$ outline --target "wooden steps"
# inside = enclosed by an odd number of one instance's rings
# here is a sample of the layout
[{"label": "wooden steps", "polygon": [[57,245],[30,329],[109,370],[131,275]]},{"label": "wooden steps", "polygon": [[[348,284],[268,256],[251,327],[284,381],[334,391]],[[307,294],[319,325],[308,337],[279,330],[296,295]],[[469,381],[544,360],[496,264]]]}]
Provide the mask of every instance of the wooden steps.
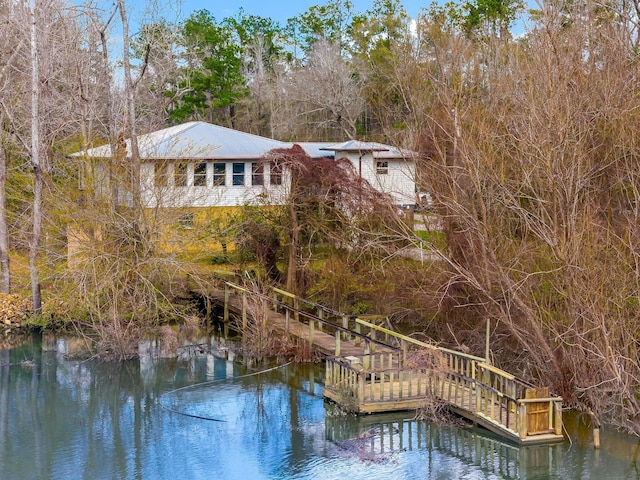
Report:
[{"label": "wooden steps", "polygon": [[309,343],[314,349],[326,357],[326,374],[324,396],[348,410],[362,414],[422,409],[430,402],[443,402],[454,412],[510,441],[523,445],[563,442],[562,425],[562,398],[550,396],[548,389],[536,388],[485,362],[483,358],[427,344],[397,333],[358,317],[344,315],[274,288],[270,295],[250,291],[246,288],[223,279],[216,279],[222,288],[209,287],[197,292],[209,300],[223,305],[225,326],[233,321],[241,327],[257,311],[275,334],[290,336]]}]

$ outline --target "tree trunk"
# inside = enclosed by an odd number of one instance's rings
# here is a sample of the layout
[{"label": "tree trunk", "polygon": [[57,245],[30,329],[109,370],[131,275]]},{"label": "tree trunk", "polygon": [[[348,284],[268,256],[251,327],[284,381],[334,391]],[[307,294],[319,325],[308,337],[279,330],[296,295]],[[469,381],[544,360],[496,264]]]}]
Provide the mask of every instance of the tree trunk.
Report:
[{"label": "tree trunk", "polygon": [[[122,159],[118,158],[119,147],[118,142],[117,126],[114,118],[111,94],[105,95],[106,109],[108,113],[108,125],[109,143],[111,148],[112,158],[112,163],[107,172],[108,178],[105,179],[109,186],[109,196],[111,213],[115,212],[118,203],[117,174],[117,168],[119,163]],[[104,79],[110,90],[112,83],[107,34],[107,30],[118,9],[116,6],[107,21],[99,31],[99,33],[102,49],[102,72]]]},{"label": "tree trunk", "polygon": [[0,144],[0,293],[10,294],[10,277],[9,244],[7,219],[6,212],[6,159],[4,153],[4,146]]},{"label": "tree trunk", "polygon": [[[288,252],[287,277],[287,291],[296,295],[299,293],[298,288],[298,271],[299,267],[298,262],[298,258],[300,238],[300,225],[296,208],[298,207],[292,202],[290,202],[289,209],[290,223],[290,242]],[[296,180],[292,180],[293,183]]]},{"label": "tree trunk", "polygon": [[127,104],[127,127],[125,131],[130,140],[131,150],[131,160],[130,185],[135,218],[136,218],[136,227],[139,227],[139,220],[138,215],[141,210],[140,177],[140,170],[141,170],[139,149],[137,138],[136,115],[135,90],[134,82],[132,78],[129,52],[130,44],[130,40],[128,32],[128,22],[124,0],[118,0],[118,4],[122,23],[123,47],[123,64],[125,88],[125,92]]},{"label": "tree trunk", "polygon": [[33,312],[37,314],[41,313],[41,297],[39,277],[37,262],[41,233],[42,221],[42,169],[40,155],[40,142],[39,105],[40,95],[38,54],[36,13],[38,4],[38,0],[33,0],[31,12],[31,111],[31,160],[34,171],[33,228],[29,258],[29,266],[32,294]]}]

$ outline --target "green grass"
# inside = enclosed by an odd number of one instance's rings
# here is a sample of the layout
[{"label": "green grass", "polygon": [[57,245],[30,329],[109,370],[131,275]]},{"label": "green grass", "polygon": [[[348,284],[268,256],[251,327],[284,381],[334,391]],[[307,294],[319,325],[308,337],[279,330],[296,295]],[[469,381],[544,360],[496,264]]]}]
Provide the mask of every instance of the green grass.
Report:
[{"label": "green grass", "polygon": [[431,243],[439,250],[445,249],[447,245],[447,241],[445,233],[440,231],[434,231],[418,230],[414,232],[416,236],[425,242]]}]

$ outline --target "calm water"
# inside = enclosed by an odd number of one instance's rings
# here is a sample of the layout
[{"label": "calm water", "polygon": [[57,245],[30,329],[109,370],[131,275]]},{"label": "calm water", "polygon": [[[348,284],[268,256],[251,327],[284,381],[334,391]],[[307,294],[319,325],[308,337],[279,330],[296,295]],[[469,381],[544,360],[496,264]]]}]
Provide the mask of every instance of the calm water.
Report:
[{"label": "calm water", "polygon": [[357,417],[340,413],[322,398],[323,367],[282,366],[268,365],[250,368],[233,361],[233,356],[220,343],[207,340],[207,346],[182,349],[179,359],[161,359],[149,354],[140,360],[117,364],[64,359],[70,345],[65,339],[41,343],[37,339],[16,348],[0,350],[0,479],[243,479],[588,479],[640,479],[640,474],[632,462],[637,442],[627,437],[605,430],[602,435],[603,448],[597,452],[589,445],[590,438],[579,417],[571,417],[567,425],[575,441],[554,446],[518,448],[497,439],[486,432],[470,428],[438,427],[430,423],[412,420],[411,414]]}]

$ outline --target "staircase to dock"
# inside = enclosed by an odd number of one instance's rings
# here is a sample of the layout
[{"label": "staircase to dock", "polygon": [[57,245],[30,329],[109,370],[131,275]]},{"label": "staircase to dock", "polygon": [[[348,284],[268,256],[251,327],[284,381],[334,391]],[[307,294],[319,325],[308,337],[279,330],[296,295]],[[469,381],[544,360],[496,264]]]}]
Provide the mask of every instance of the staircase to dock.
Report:
[{"label": "staircase to dock", "polygon": [[249,283],[243,284],[235,278],[231,279],[215,276],[205,285],[193,285],[190,290],[205,299],[209,310],[215,303],[222,307],[222,322],[225,327],[242,331],[244,326],[257,315],[262,316],[272,331],[304,341],[325,357],[326,372],[324,396],[347,410],[360,414],[413,410],[443,406],[508,440],[523,445],[563,442],[562,398],[550,394],[549,389],[536,387],[490,364],[489,359],[435,346],[391,330],[381,323],[386,316],[346,315],[276,288],[259,291]]}]

